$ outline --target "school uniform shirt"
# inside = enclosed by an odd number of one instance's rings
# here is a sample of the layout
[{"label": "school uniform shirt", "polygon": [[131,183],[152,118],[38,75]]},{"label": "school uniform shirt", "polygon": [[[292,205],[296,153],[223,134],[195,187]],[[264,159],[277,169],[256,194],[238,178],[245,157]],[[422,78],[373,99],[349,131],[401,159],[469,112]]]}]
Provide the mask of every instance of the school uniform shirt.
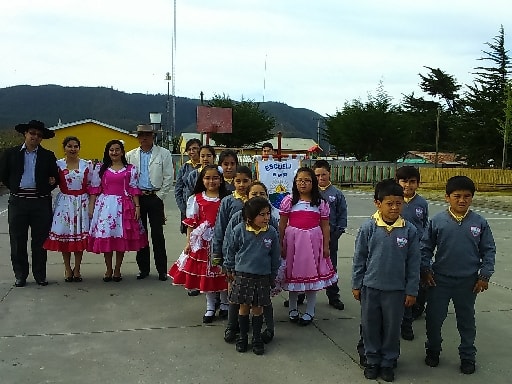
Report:
[{"label": "school uniform shirt", "polygon": [[[485,280],[489,280],[494,272],[496,248],[491,230],[486,220],[482,216],[470,210],[459,222],[448,210],[435,214],[430,221],[420,244],[422,259],[421,265],[422,271],[435,273],[453,277],[467,277],[477,273]],[[432,267],[430,265],[433,259]]]},{"label": "school uniform shirt", "polygon": [[421,196],[416,194],[408,200],[408,198],[404,198],[405,203],[402,208],[401,215],[403,218],[413,224],[416,228],[418,232],[418,240],[421,240],[421,238],[428,225],[428,202]]},{"label": "school uniform shirt", "polygon": [[319,187],[321,196],[329,205],[330,210],[329,221],[330,227],[330,231],[336,234],[336,237],[338,237],[343,233],[344,233],[347,226],[347,206],[345,198],[342,192],[337,188],[331,184],[324,189]]},{"label": "school uniform shirt", "polygon": [[277,230],[271,226],[266,227],[256,231],[242,222],[234,227],[231,236],[226,237],[227,243],[227,252],[224,258],[224,266],[228,271],[232,271],[248,273],[260,275],[270,275],[271,279],[275,279],[280,263],[280,255],[279,236]]},{"label": "school uniform shirt", "polygon": [[214,229],[214,234],[212,242],[212,254],[217,255],[222,255],[222,243],[226,232],[226,228],[231,218],[237,212],[242,210],[247,197],[239,195],[235,190],[232,194],[227,196],[222,199],[220,207],[217,216]]},{"label": "school uniform shirt", "polygon": [[355,249],[353,261],[352,288],[359,289],[363,286],[385,291],[404,290],[406,295],[417,296],[419,284],[420,266],[420,253],[416,227],[400,217],[390,226],[385,223],[378,212],[362,225],[355,240]]}]

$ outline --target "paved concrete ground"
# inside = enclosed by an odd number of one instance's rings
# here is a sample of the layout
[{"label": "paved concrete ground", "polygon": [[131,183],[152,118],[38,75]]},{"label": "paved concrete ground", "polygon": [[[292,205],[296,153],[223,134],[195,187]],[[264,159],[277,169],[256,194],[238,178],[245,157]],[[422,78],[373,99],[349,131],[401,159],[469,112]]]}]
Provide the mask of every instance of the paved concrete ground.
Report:
[{"label": "paved concrete ground", "polygon": [[[85,280],[81,283],[64,283],[61,255],[50,252],[47,269],[50,286],[38,287],[30,277],[25,288],[13,288],[14,280],[10,263],[6,212],[7,196],[0,197],[0,383],[209,383],[367,383],[359,366],[355,345],[358,339],[359,307],[350,294],[350,272],[355,230],[360,220],[369,214],[368,195],[347,193],[352,225],[341,239],[339,265],[345,310],[339,311],[329,307],[324,293],[320,293],[315,321],[312,326],[302,328],[287,322],[287,311],[282,305],[285,296],[275,298],[276,338],[267,347],[265,355],[257,356],[251,352],[240,354],[222,339],[225,324],[219,320],[206,327],[201,322],[205,306],[204,296],[189,298],[181,287],[158,281],[154,273],[142,282],[135,279],[137,271],[134,252],[127,254],[122,270],[124,279],[119,283],[103,283],[104,264],[101,255],[85,254],[82,272]],[[477,373],[467,377],[458,372],[457,335],[453,313],[447,319],[444,329],[445,342],[440,367],[433,369],[423,364],[424,320],[415,322],[416,340],[402,343],[402,354],[397,372],[397,383],[508,383],[512,381],[511,346],[512,279],[510,275],[510,217],[490,214],[495,219],[490,225],[501,227],[497,237],[499,251],[497,273],[490,290],[477,299],[478,349]],[[177,258],[185,240],[177,231],[178,211],[171,198],[166,203],[168,222],[166,238],[170,263]]]}]

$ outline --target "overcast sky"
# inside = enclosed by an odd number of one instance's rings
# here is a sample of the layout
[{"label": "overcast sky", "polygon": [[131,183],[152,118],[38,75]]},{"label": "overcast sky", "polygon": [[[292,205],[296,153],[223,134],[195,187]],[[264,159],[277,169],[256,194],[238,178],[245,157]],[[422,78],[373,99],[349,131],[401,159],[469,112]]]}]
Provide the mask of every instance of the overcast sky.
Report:
[{"label": "overcast sky", "polygon": [[[404,94],[420,94],[418,73],[428,73],[424,66],[439,67],[463,84],[471,83],[473,69],[483,63],[477,59],[498,34],[500,25],[504,25],[506,49],[512,48],[512,7],[509,0],[403,0],[362,0],[354,1],[332,0],[177,0],[176,24],[175,91],[176,96],[198,98],[201,90],[207,99],[216,94],[225,94],[236,100],[243,98],[258,101],[279,101],[295,107],[311,109],[323,115],[335,113],[347,101],[359,98],[365,102],[369,91],[374,94],[380,80],[396,104]],[[166,72],[172,71],[173,0],[2,0],[0,4],[0,86],[56,84],[66,86],[104,86],[130,93],[167,94]]]}]

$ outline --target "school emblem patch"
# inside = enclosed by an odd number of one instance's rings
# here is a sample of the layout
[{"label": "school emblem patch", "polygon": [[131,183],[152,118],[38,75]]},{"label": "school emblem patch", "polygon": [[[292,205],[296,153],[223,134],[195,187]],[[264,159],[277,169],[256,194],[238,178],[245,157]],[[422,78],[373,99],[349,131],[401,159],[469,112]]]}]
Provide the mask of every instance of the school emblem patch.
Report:
[{"label": "school emblem patch", "polygon": [[272,239],[263,239],[264,246],[269,249],[271,248],[272,244]]},{"label": "school emblem patch", "polygon": [[415,210],[416,215],[418,218],[422,218],[423,216],[424,211],[423,208],[419,207],[418,206]]},{"label": "school emblem patch", "polygon": [[479,236],[481,232],[481,228],[479,227],[474,226],[470,227],[471,234],[475,237]]},{"label": "school emblem patch", "polygon": [[331,195],[329,195],[328,198],[329,202],[335,202],[336,198],[335,196]]},{"label": "school emblem patch", "polygon": [[406,238],[397,237],[396,239],[398,247],[401,248],[405,247],[407,245],[408,241],[408,239]]}]

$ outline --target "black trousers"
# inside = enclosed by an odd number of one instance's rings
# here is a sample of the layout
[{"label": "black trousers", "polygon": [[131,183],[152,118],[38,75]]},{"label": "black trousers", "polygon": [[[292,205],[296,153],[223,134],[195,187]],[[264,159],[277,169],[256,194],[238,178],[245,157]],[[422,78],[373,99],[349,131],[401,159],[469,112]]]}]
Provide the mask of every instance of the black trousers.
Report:
[{"label": "black trousers", "polygon": [[[163,201],[153,193],[152,195],[141,195],[139,199],[141,219],[144,227],[148,232],[148,220],[151,230],[151,242],[153,249],[155,265],[158,274],[167,274],[167,258],[163,226],[165,223],[165,218]],[[136,259],[140,272],[147,275],[150,271],[150,247],[148,246],[137,251]]]},{"label": "black trousers", "polygon": [[31,234],[32,268],[33,277],[37,281],[42,281],[46,280],[46,272],[47,252],[43,247],[43,243],[48,237],[52,221],[52,215],[51,196],[38,198],[23,198],[11,195],[8,204],[8,216],[9,232],[11,252],[11,262],[16,279],[26,280],[29,274],[29,265],[27,248],[28,240],[28,233],[29,227]]}]

